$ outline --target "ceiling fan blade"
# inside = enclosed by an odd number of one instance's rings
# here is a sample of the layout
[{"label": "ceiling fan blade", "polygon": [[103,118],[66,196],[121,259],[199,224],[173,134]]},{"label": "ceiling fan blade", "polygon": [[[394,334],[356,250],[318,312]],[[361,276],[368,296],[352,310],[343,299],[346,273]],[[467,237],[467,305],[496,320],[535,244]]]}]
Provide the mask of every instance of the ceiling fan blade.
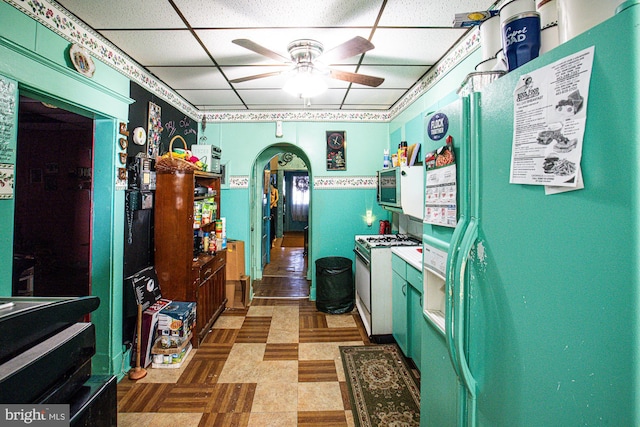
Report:
[{"label": "ceiling fan blade", "polygon": [[350,72],[340,71],[332,69],[330,73],[331,78],[359,84],[372,87],[377,87],[384,82],[384,78],[377,77],[361,74],[352,73]]},{"label": "ceiling fan blade", "polygon": [[290,58],[287,58],[279,54],[256,43],[248,39],[236,39],[231,42],[252,51],[259,54],[270,58],[275,60],[279,62],[290,62]]},{"label": "ceiling fan blade", "polygon": [[239,83],[252,80],[268,77],[278,75],[283,73],[285,71],[278,71],[276,72],[271,72],[248,76],[230,80],[231,83]]},{"label": "ceiling fan blade", "polygon": [[322,61],[327,64],[342,60],[368,51],[374,48],[374,45],[364,38],[359,36],[357,36],[349,40],[323,53],[319,58]]}]

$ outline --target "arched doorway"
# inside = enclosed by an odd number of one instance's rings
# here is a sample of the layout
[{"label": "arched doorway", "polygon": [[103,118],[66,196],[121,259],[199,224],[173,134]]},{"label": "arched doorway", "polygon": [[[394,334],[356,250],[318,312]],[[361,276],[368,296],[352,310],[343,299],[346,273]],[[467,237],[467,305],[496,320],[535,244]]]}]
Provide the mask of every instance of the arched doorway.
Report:
[{"label": "arched doorway", "polygon": [[[270,194],[270,176],[267,177],[266,170],[274,159],[280,159],[287,158],[289,154],[300,159],[306,167],[309,182],[308,191],[309,208],[307,233],[310,234],[312,228],[311,219],[311,194],[313,190],[313,182],[309,159],[305,152],[297,146],[289,143],[278,143],[265,148],[254,160],[250,184],[250,273],[254,280],[261,280],[263,276],[263,267],[265,263],[265,251],[270,251],[271,239],[267,241],[267,248],[265,248],[265,234],[264,230],[268,225]],[[282,175],[279,173],[275,181],[281,195],[285,186],[281,179]],[[312,249],[310,244],[305,254],[310,259]],[[306,269],[305,278],[310,279],[310,270]],[[278,221],[281,232],[283,225]]]}]

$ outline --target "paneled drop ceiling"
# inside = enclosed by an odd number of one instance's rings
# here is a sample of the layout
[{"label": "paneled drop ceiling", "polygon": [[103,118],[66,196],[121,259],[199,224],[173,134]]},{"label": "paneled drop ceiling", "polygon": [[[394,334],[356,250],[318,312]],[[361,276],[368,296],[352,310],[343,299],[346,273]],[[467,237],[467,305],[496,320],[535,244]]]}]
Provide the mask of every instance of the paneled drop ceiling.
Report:
[{"label": "paneled drop ceiling", "polygon": [[[468,31],[452,27],[455,13],[489,9],[495,2],[491,0],[306,0],[58,0],[60,4],[202,112],[221,111],[285,111],[306,108],[321,110],[390,110]],[[322,43],[326,51],[356,36],[366,38],[376,47],[372,50],[328,65],[339,70],[385,78],[378,88],[326,78],[329,89],[323,94],[312,99],[309,105],[282,90],[288,73],[232,84],[233,79],[276,71],[286,71],[288,66],[232,43],[233,39],[247,39],[288,58],[287,45],[295,39],[313,39]]]}]

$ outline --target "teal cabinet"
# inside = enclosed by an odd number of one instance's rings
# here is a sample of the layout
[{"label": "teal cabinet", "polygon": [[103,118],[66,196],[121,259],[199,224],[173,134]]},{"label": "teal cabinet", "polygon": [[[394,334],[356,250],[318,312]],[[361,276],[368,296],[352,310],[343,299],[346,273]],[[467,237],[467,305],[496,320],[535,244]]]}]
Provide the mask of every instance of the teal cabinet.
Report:
[{"label": "teal cabinet", "polygon": [[409,308],[408,313],[408,326],[409,356],[414,362],[419,369],[421,365],[422,355],[422,326],[424,322],[422,315],[422,294],[418,292],[415,288],[409,286],[408,304]]},{"label": "teal cabinet", "polygon": [[408,305],[407,292],[408,285],[406,279],[406,263],[398,256],[392,253],[392,332],[393,336],[403,353],[408,356],[409,352],[408,335],[408,316],[407,309]]},{"label": "teal cabinet", "polygon": [[422,328],[424,323],[423,316],[422,273],[410,265],[407,265],[407,273],[408,291],[407,302],[408,306],[407,311],[408,339],[408,355],[414,362],[419,369],[421,368],[422,354]]},{"label": "teal cabinet", "polygon": [[417,368],[421,370],[422,352],[422,326],[424,322],[422,315],[422,273],[396,254],[392,254],[392,286],[393,324],[392,329],[394,338],[405,355],[413,360]]}]

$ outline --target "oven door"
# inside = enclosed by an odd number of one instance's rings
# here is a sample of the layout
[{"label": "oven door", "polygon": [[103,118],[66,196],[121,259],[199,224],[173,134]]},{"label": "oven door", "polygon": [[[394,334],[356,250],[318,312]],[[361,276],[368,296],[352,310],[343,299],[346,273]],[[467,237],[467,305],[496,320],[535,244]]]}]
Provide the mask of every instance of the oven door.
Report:
[{"label": "oven door", "polygon": [[369,316],[371,312],[371,283],[370,262],[365,255],[360,252],[357,247],[354,251],[356,255],[355,271],[356,291],[358,298],[362,303],[367,312]]}]

